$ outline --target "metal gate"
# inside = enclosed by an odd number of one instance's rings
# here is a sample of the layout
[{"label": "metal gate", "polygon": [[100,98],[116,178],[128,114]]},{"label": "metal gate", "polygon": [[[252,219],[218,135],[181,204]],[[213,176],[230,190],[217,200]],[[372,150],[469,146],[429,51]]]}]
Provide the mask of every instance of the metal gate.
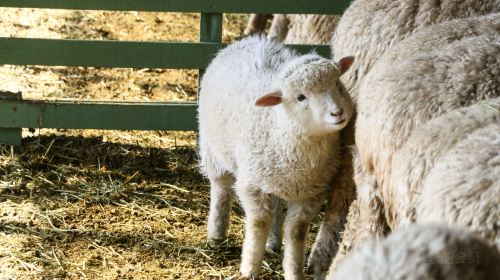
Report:
[{"label": "metal gate", "polygon": [[[222,13],[341,14],[349,4],[351,0],[163,0],[0,0],[0,7],[65,9],[131,11],[168,12],[201,13],[200,24],[200,43],[144,42],[21,38],[0,38],[0,64],[22,65],[146,68],[200,69],[200,75],[219,49],[225,47],[222,43]],[[0,93],[0,143],[17,146],[21,144],[21,128],[101,129],[122,130],[197,130],[196,111],[197,106],[195,102],[109,102],[22,100],[20,93]],[[320,55],[330,56],[328,46],[294,45],[293,47],[302,52],[306,52],[314,48]]]}]

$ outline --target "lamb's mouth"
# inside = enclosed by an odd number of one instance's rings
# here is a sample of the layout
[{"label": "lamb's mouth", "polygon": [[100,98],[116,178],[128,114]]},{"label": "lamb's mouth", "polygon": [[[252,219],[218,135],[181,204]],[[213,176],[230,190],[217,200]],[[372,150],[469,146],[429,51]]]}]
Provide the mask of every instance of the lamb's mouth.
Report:
[{"label": "lamb's mouth", "polygon": [[335,122],[327,122],[327,125],[340,125],[344,123],[344,121],[345,123],[347,119],[345,118],[343,118]]}]

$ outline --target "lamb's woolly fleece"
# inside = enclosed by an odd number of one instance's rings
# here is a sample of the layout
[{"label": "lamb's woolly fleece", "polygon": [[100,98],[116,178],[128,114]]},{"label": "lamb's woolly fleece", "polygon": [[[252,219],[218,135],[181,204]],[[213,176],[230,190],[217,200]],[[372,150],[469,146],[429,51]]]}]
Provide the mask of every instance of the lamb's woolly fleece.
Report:
[{"label": "lamb's woolly fleece", "polygon": [[458,280],[496,280],[500,274],[500,254],[495,248],[480,238],[461,228],[450,228],[440,225],[413,225],[394,232],[384,240],[371,242],[349,255],[336,271],[330,274],[327,279],[344,280],[418,280],[422,279],[435,280],[441,279]]},{"label": "lamb's woolly fleece", "polygon": [[356,103],[357,99],[357,83],[367,75],[374,64],[387,50],[415,32],[428,26],[454,19],[480,16],[500,11],[500,0],[469,0],[465,1],[449,0],[436,1],[432,0],[355,0],[344,13],[335,31],[331,45],[335,60],[350,54],[356,57],[356,61],[347,73],[342,76],[342,80]]},{"label": "lamb's woolly fleece", "polygon": [[[200,125],[200,147],[202,171],[206,173],[217,174],[228,172],[235,174],[241,184],[262,187],[264,192],[276,195],[286,200],[301,200],[325,191],[330,183],[338,165],[338,132],[314,139],[305,138],[300,132],[306,130],[300,120],[286,119],[281,115],[279,106],[268,108],[259,108],[253,105],[257,98],[280,87],[289,88],[293,85],[298,90],[309,92],[312,84],[320,89],[330,86],[340,74],[338,66],[325,59],[313,54],[301,56],[277,43],[254,36],[227,47],[213,60],[202,80],[199,111]],[[350,103],[348,95],[343,88],[339,88],[341,95]]]},{"label": "lamb's woolly fleece", "polygon": [[281,84],[278,86],[302,89],[307,92],[322,92],[328,90],[332,85],[332,83],[338,80],[341,74],[340,68],[338,64],[330,60],[325,59],[321,59],[316,55],[305,55],[290,62],[281,70],[278,76],[278,80]]}]

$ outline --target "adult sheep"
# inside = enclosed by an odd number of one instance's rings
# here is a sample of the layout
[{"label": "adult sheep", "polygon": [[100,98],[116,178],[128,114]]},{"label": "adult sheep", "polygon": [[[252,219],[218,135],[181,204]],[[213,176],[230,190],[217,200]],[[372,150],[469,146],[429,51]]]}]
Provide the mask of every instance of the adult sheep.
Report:
[{"label": "adult sheep", "polygon": [[300,55],[278,43],[259,37],[252,37],[233,44],[219,53],[207,69],[201,83],[199,114],[200,151],[202,171],[211,181],[211,200],[208,227],[208,240],[215,243],[226,239],[230,207],[234,190],[238,196],[245,212],[245,236],[242,253],[241,274],[245,277],[254,278],[259,274],[265,249],[265,243],[278,197],[288,202],[284,230],[286,246],[283,261],[285,279],[304,279],[303,269],[305,238],[310,220],[316,215],[327,193],[339,162],[339,132],[347,123],[352,113],[352,104],[348,94],[338,80],[352,63],[352,57],[341,59],[338,64],[314,54]]},{"label": "adult sheep", "polygon": [[412,36],[384,55],[376,64],[360,85],[358,103],[358,115],[356,125],[356,144],[359,150],[361,168],[365,176],[374,178],[363,180],[370,183],[358,186],[360,204],[371,205],[374,198],[381,200],[383,205],[379,215],[385,216],[390,227],[394,229],[400,224],[399,211],[392,210],[394,203],[390,181],[393,166],[401,165],[402,161],[396,162],[393,157],[406,142],[414,131],[431,120],[445,113],[458,108],[471,105],[500,95],[500,13],[479,18],[456,20],[430,27]]},{"label": "adult sheep", "polygon": [[328,279],[334,280],[381,280],[385,279],[406,280],[426,279],[431,280],[445,279],[456,280],[491,280],[496,279],[500,273],[500,254],[494,247],[472,233],[462,228],[451,228],[441,225],[432,224],[428,225],[414,225],[395,231],[385,239],[370,242],[347,257],[337,270],[329,273]]},{"label": "adult sheep", "polygon": [[500,11],[500,0],[469,0],[465,1],[449,0],[436,1],[432,0],[354,0],[344,13],[335,30],[331,44],[334,58],[343,57],[347,53],[356,57],[356,61],[351,68],[342,78],[355,103],[358,98],[357,89],[358,81],[360,81],[367,75],[374,64],[387,50],[415,32],[428,26],[453,19],[481,16]]},{"label": "adult sheep", "polygon": [[[373,70],[365,79],[371,79],[364,84],[364,89],[361,93],[360,105],[366,104],[365,111],[377,112],[382,116],[385,112],[376,104],[368,105],[369,100],[374,100],[389,103],[384,105],[383,110],[388,110],[390,105],[397,106],[392,98],[386,97],[390,100],[379,99],[378,94],[372,90],[374,86],[380,91],[385,90],[383,86],[377,87],[378,83],[385,79],[394,82],[400,78],[394,68],[403,61],[414,56],[420,52],[428,52],[441,49],[453,42],[471,36],[498,36],[500,32],[500,14],[493,14],[476,18],[460,19],[425,28],[399,43],[379,59]],[[330,270],[342,261],[342,257],[351,249],[358,247],[372,236],[382,236],[389,231],[386,219],[386,208],[377,184],[377,179],[371,170],[363,168],[359,156],[355,156],[355,168],[354,176],[357,188],[357,199],[353,206],[355,212],[349,214],[348,224],[340,245],[341,253],[336,255]],[[378,146],[385,142],[374,142],[372,136],[378,139],[390,141],[394,140],[404,143],[406,139],[387,131],[382,134],[378,135],[380,127],[386,127],[386,120],[372,120],[379,125],[375,128],[368,125],[362,126],[367,116],[359,114],[358,134],[364,134],[362,143],[357,143],[372,153],[393,152],[386,146]],[[407,81],[419,80],[433,71],[432,68],[428,71],[408,72]],[[400,110],[406,110],[411,107],[411,102],[424,105],[429,100],[412,100],[401,104]],[[396,120],[398,126],[405,128],[405,122],[415,118],[414,115]],[[412,88],[407,96],[412,96],[419,88]],[[387,71],[392,71],[394,77],[388,78]],[[396,96],[400,94],[400,90],[391,93]],[[426,123],[421,119],[417,118],[417,123]],[[437,59],[429,58],[428,64]],[[396,166],[402,161],[393,161]],[[441,112],[448,110],[443,108],[437,111]],[[367,133],[374,133],[370,137]],[[407,129],[409,134],[411,129]],[[494,82],[495,76],[492,76]],[[421,117],[420,113],[417,117]]]},{"label": "adult sheep", "polygon": [[[377,61],[385,52],[413,34],[429,26],[454,19],[480,16],[500,11],[500,1],[492,0],[473,0],[465,1],[445,0],[437,2],[433,0],[414,1],[410,0],[354,0],[345,12],[336,27],[332,39],[331,45],[334,58],[342,57],[347,52],[356,56],[356,60],[348,72],[341,78],[356,104],[358,98],[358,88],[359,84]],[[382,221],[384,217],[376,217],[380,211],[380,203],[366,183],[376,181],[373,179],[362,179],[361,189],[357,192],[366,195],[358,196],[362,201],[356,201],[355,206],[361,204],[363,208],[359,212],[367,212],[377,221]],[[383,233],[386,226],[382,224],[376,225],[366,225],[369,233],[361,231],[353,234],[347,232],[345,236],[368,236],[372,234],[379,235]],[[353,138],[354,130],[349,127],[343,131],[344,146],[354,144]],[[341,248],[350,248],[359,246],[362,240],[347,240],[340,245]],[[350,215],[352,219],[348,223],[357,224],[359,218],[355,215]],[[313,255],[326,255],[324,250],[314,250]],[[333,262],[338,263],[344,254],[339,254]],[[359,169],[357,177],[366,171]],[[315,258],[311,263],[321,263],[316,260],[322,258]],[[478,29],[471,25],[471,33]],[[347,168],[347,174],[352,174],[352,169]],[[328,244],[319,239],[317,244]],[[341,172],[338,177],[347,176]],[[398,59],[406,57],[402,54]],[[486,25],[487,30],[493,30]],[[462,32],[468,32],[462,28]],[[444,39],[451,39],[445,36]],[[367,190],[363,185],[368,186]],[[314,246],[320,248],[324,246]],[[362,221],[360,224],[365,225]]]}]

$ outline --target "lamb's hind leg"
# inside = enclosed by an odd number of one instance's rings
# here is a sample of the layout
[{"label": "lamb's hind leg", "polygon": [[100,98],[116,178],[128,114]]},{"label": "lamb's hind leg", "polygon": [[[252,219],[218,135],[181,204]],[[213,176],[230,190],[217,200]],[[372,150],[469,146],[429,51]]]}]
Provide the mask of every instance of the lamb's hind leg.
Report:
[{"label": "lamb's hind leg", "polygon": [[275,204],[274,209],[274,214],[271,229],[268,235],[266,245],[266,251],[275,253],[279,253],[281,249],[282,241],[282,229],[284,216],[283,201],[275,196],[274,201]]},{"label": "lamb's hind leg", "polygon": [[229,222],[231,207],[234,195],[232,187],[236,179],[231,174],[226,174],[214,178],[210,178],[211,191],[210,196],[210,208],[208,222],[208,241],[210,245],[217,246],[225,240],[227,236],[227,230],[229,226]]}]

